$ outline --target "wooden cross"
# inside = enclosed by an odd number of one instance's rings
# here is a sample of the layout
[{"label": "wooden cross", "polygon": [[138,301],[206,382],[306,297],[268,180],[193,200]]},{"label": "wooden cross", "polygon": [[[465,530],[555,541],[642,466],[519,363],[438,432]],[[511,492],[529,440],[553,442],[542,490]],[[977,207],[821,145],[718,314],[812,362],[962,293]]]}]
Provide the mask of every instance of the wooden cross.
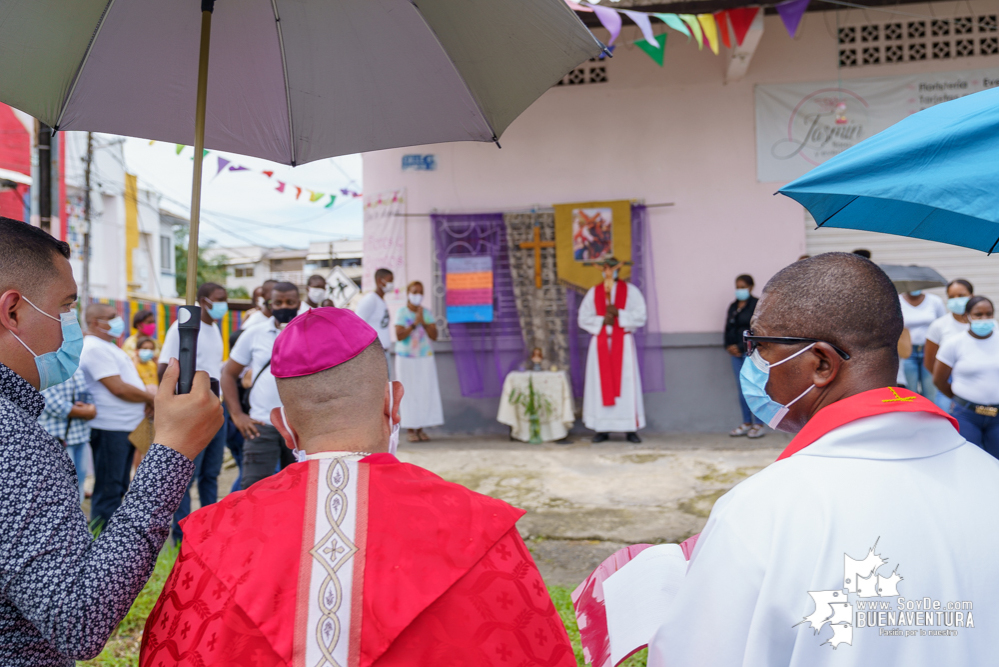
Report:
[{"label": "wooden cross", "polygon": [[534,240],[531,242],[523,242],[518,245],[522,249],[534,249],[534,264],[536,289],[542,288],[542,273],[541,252],[542,248],[555,248],[555,242],[551,241],[541,241],[540,236],[540,225],[534,225]]}]

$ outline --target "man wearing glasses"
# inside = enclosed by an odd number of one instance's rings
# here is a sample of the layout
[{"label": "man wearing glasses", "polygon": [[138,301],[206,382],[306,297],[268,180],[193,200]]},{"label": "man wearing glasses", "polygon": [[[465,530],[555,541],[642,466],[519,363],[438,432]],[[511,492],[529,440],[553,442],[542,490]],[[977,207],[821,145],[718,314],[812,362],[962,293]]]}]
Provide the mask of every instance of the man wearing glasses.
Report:
[{"label": "man wearing glasses", "polygon": [[869,260],[847,253],[830,253],[793,263],[773,277],[764,290],[745,338],[749,354],[740,381],[753,412],[774,428],[797,434],[775,463],[719,498],[695,547],[667,620],[650,643],[649,666],[696,664],[702,667],[741,665],[991,665],[999,642],[999,567],[999,518],[991,509],[999,506],[999,462],[960,436],[953,418],[914,392],[894,387],[898,362],[896,344],[903,326],[897,294],[886,274]]}]

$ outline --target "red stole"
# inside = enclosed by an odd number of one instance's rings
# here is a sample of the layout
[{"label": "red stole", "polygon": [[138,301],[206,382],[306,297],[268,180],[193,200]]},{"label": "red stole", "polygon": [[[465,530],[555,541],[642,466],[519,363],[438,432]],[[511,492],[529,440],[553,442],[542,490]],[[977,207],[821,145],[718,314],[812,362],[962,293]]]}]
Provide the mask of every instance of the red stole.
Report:
[{"label": "red stole", "polygon": [[836,402],[822,409],[812,417],[776,460],[785,459],[805,448],[833,430],[848,423],[867,417],[896,412],[904,412],[908,413],[925,412],[947,418],[957,430],[958,424],[955,418],[942,411],[938,406],[922,396],[904,388],[888,387],[867,391]]},{"label": "red stole", "polygon": [[[606,326],[602,325],[598,337],[598,362],[600,374],[603,406],[613,406],[621,393],[624,339],[624,331],[615,317],[609,339],[609,346]],[[604,281],[595,286],[595,313],[602,318],[607,314],[607,296]],[[614,299],[614,306],[620,310],[626,308],[628,289],[625,283],[618,281]]]}]

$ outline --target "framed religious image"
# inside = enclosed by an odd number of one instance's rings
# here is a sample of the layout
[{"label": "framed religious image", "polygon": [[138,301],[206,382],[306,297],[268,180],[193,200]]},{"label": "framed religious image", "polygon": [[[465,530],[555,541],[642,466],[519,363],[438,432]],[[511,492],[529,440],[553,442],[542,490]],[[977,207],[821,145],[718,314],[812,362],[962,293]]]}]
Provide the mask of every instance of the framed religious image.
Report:
[{"label": "framed religious image", "polygon": [[572,235],[573,257],[577,262],[593,262],[601,260],[613,254],[613,208],[574,208],[572,212]]}]

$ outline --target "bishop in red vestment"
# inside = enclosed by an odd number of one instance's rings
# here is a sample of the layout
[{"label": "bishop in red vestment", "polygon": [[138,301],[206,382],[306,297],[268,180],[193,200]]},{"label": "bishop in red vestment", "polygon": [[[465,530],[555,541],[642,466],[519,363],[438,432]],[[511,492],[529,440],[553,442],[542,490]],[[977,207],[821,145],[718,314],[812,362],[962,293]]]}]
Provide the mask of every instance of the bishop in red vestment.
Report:
[{"label": "bishop in red vestment", "polygon": [[536,665],[570,667],[576,665],[568,637],[540,575],[514,524],[524,511],[446,481],[421,468],[398,461],[391,452],[397,439],[402,384],[389,383],[382,350],[374,331],[349,310],[324,308],[311,310],[291,322],[276,340],[271,367],[286,411],[276,410],[272,419],[301,460],[283,471],[190,516],[184,526],[185,539],[175,566],[144,630],[140,664],[149,667],[172,667],[176,665],[344,667]]}]

